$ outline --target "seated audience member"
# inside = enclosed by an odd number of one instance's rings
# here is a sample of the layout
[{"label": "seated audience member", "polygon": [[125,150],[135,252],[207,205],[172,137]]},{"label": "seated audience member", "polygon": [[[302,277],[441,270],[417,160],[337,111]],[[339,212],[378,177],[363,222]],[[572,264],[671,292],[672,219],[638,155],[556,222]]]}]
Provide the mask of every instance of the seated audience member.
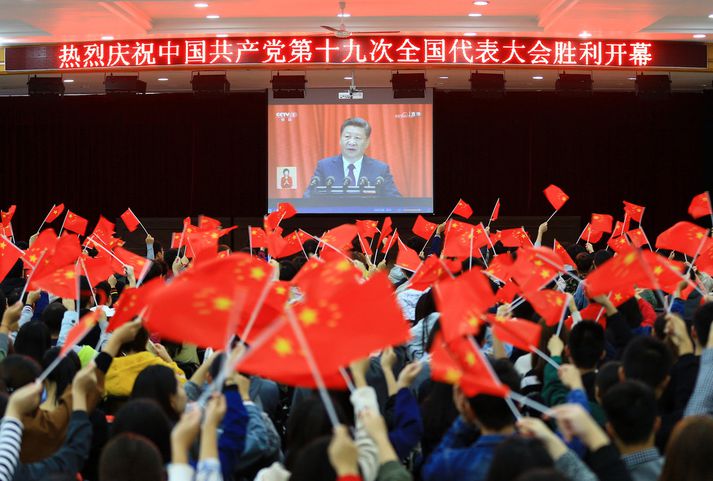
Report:
[{"label": "seated audience member", "polygon": [[112,396],[130,396],[136,378],[142,370],[151,365],[160,365],[167,366],[177,374],[181,382],[185,382],[184,373],[168,355],[163,347],[159,344],[153,344],[156,354],[147,351],[148,333],[147,329],[141,328],[135,338],[121,346],[119,351],[122,355],[114,359],[107,373],[105,383],[106,394]]},{"label": "seated audience member", "polygon": [[[459,388],[454,388],[454,400],[460,415],[424,464],[422,470],[422,476],[425,481],[432,481],[444,479],[466,479],[474,481],[486,479],[496,446],[515,432],[515,420],[513,414],[503,398],[482,394],[467,398]],[[519,389],[520,380],[510,361],[498,360],[493,363],[493,369],[501,382],[515,392]]]},{"label": "seated audience member", "polygon": [[660,423],[657,413],[656,399],[653,391],[649,386],[637,381],[626,381],[610,388],[603,397],[602,403],[607,417],[607,430],[616,445],[629,472],[633,481],[644,481],[658,479],[663,465],[663,460],[654,444],[656,432]]},{"label": "seated audience member", "polygon": [[172,422],[176,422],[184,412],[187,403],[187,399],[185,391],[176,373],[165,365],[153,365],[147,367],[137,375],[130,398],[134,399],[145,398],[154,400],[159,404]]}]

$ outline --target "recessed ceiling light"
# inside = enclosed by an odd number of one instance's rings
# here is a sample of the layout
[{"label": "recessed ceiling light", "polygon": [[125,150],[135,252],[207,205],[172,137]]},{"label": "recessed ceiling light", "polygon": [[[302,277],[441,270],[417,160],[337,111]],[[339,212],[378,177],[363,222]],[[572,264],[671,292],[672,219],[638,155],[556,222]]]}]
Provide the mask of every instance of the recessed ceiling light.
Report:
[{"label": "recessed ceiling light", "polygon": [[194,4],[194,7],[199,8],[207,8],[209,6],[208,3],[200,2]]},{"label": "recessed ceiling light", "polygon": [[475,0],[474,2],[473,0],[473,5],[480,6],[487,6],[489,3],[489,1],[485,0]]},{"label": "recessed ceiling light", "polygon": [[447,79],[450,77],[446,76],[440,76],[437,78],[442,79]]},{"label": "recessed ceiling light", "polygon": [[708,18],[713,19],[713,14],[709,14],[708,17]]},{"label": "recessed ceiling light", "polygon": [[105,41],[109,41],[114,40],[114,37],[112,36],[103,36],[102,35],[101,40]]},{"label": "recessed ceiling light", "polygon": [[228,34],[217,34],[216,36],[219,38],[224,38],[228,37]]},{"label": "recessed ceiling light", "polygon": [[345,75],[344,80],[351,80],[354,78],[350,76],[346,76]]},{"label": "recessed ceiling light", "polygon": [[162,77],[160,78],[157,79],[157,80],[162,82],[170,80],[168,78]]},{"label": "recessed ceiling light", "polygon": [[64,79],[63,82],[66,83],[72,83],[75,81],[72,79]]},{"label": "recessed ceiling light", "polygon": [[215,14],[211,14],[206,16],[207,19],[219,19],[220,17],[219,15]]},{"label": "recessed ceiling light", "polygon": [[704,34],[695,34],[694,33],[693,38],[699,39],[706,38],[706,35]]},{"label": "recessed ceiling light", "polygon": [[588,38],[592,37],[592,35],[591,33],[586,31],[582,31],[579,35],[580,38]]},{"label": "recessed ceiling light", "polygon": [[463,35],[467,37],[472,37],[477,36],[477,33],[475,32],[467,32],[463,34]]},{"label": "recessed ceiling light", "polygon": [[480,13],[469,13],[468,16],[471,17],[480,17],[484,14]]},{"label": "recessed ceiling light", "polygon": [[631,81],[635,81],[636,79],[636,77],[628,77],[627,79]]},{"label": "recessed ceiling light", "polygon": [[545,78],[542,76],[533,76],[532,79],[535,80],[542,80]]},{"label": "recessed ceiling light", "polygon": [[341,13],[337,14],[337,17],[344,18],[345,18],[351,17],[351,14],[347,13]]}]

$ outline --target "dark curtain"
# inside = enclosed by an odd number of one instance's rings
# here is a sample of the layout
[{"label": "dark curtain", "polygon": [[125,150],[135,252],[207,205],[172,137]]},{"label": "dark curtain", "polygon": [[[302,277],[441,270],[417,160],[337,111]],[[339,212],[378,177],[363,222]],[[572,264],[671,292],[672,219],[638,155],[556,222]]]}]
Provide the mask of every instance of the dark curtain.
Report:
[{"label": "dark curtain", "polygon": [[[259,92],[212,97],[179,94],[126,97],[86,96],[49,99],[22,97],[0,98],[0,206],[19,205],[13,224],[20,239],[35,231],[52,204],[62,202],[93,223],[100,213],[115,219],[128,205],[141,217],[176,217],[201,214],[229,217],[260,217],[266,209],[267,94]],[[434,187],[436,212],[445,216],[461,196],[472,204],[477,215],[488,216],[496,198],[501,197],[501,216],[548,216],[552,211],[541,192],[550,182],[561,186],[572,198],[562,211],[563,216],[581,215],[585,223],[591,212],[610,213],[622,218],[621,199],[648,206],[643,223],[650,237],[686,215],[689,198],[710,186],[713,157],[713,103],[709,94],[676,94],[664,100],[643,102],[630,93],[598,93],[588,98],[564,98],[551,93],[528,92],[510,93],[500,100],[474,100],[468,92],[436,92],[434,100]],[[332,225],[342,220],[330,215],[325,221]],[[411,218],[401,220],[410,226]]]}]

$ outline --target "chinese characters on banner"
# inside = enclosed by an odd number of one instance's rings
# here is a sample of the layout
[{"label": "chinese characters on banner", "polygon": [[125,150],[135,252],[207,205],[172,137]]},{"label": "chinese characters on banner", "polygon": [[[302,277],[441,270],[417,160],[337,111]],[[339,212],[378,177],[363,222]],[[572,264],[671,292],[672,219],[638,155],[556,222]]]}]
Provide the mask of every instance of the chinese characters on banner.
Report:
[{"label": "chinese characters on banner", "polygon": [[345,39],[321,37],[274,37],[148,40],[132,40],[88,43],[69,43],[46,46],[8,47],[6,53],[6,70],[65,70],[134,67],[177,66],[275,65],[288,64],[310,65],[339,64],[432,65],[447,64],[597,67],[672,67],[707,68],[706,44],[628,40],[581,40],[491,37],[487,38],[434,37],[411,36],[353,37]]}]

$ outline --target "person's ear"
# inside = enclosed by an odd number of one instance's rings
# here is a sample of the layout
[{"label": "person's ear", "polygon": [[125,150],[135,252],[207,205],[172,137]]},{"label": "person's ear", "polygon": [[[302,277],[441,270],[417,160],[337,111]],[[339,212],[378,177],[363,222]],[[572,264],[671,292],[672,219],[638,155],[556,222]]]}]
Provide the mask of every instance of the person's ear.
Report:
[{"label": "person's ear", "polygon": [[700,343],[700,342],[697,331],[695,325],[693,325],[690,330],[691,336],[696,343]]},{"label": "person's ear", "polygon": [[604,428],[605,426],[605,429],[610,438],[614,439],[614,438],[616,435],[616,433],[613,427],[610,422],[606,422]]},{"label": "person's ear", "polygon": [[600,357],[600,360],[603,360],[605,358],[606,354],[606,350],[602,350]]},{"label": "person's ear", "polygon": [[626,376],[622,365],[618,369],[618,377],[620,382],[622,382],[626,381]]}]

